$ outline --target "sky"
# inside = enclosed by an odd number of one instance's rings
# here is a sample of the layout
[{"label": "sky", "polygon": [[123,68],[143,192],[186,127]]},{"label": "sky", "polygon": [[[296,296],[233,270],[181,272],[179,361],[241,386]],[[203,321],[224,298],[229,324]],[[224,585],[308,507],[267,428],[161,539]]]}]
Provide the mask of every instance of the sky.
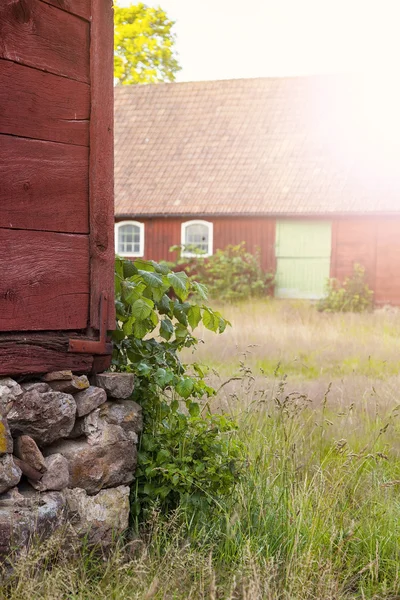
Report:
[{"label": "sky", "polygon": [[[182,69],[177,76],[177,81],[187,81],[278,76],[289,76],[360,71],[399,74],[400,48],[399,24],[400,20],[400,0],[158,0],[144,0],[145,4],[152,6],[161,6],[172,20],[176,21],[175,30],[177,38],[176,47]],[[130,0],[119,0],[119,5],[126,6],[134,2]]]}]

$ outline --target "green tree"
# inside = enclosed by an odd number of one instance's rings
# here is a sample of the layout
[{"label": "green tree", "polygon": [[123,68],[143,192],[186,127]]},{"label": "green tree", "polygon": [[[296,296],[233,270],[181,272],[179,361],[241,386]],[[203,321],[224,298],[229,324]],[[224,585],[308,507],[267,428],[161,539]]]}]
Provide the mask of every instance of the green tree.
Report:
[{"label": "green tree", "polygon": [[171,32],[175,21],[169,20],[166,13],[160,7],[156,8],[149,7],[141,3],[124,8],[115,4],[114,9],[115,20],[114,37],[114,75],[119,84],[128,85],[133,84],[154,83],[164,81],[174,81],[176,72],[181,69],[174,52],[175,34]]}]

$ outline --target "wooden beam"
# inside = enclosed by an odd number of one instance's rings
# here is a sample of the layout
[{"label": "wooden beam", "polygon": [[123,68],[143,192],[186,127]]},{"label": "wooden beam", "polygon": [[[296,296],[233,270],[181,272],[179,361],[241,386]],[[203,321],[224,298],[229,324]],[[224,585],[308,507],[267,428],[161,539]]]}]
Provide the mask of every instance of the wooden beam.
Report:
[{"label": "wooden beam", "polygon": [[[5,60],[0,59],[0,133],[51,141],[87,146],[89,142],[90,89],[87,84],[40,71]],[[97,102],[101,102],[101,94]]]},{"label": "wooden beam", "polygon": [[43,2],[50,4],[59,8],[69,13],[77,15],[86,20],[90,21],[91,17],[91,0],[40,0]]},{"label": "wooden beam", "polygon": [[32,374],[41,373],[62,369],[68,369],[78,373],[86,373],[92,371],[93,359],[92,355],[68,353],[68,336],[52,332],[39,334],[29,333],[25,335],[17,334],[0,334],[0,376],[7,375]]},{"label": "wooden beam", "polygon": [[89,79],[89,49],[90,27],[89,23],[69,13],[59,10],[53,6],[34,0],[27,0],[16,2],[12,0],[3,0],[0,6],[0,58],[6,59],[41,70],[88,83]]},{"label": "wooden beam", "polygon": [[54,143],[4,135],[0,135],[0,228],[10,228],[55,231],[70,233],[88,233],[89,229],[88,202],[89,152],[87,147]]},{"label": "wooden beam", "polygon": [[[113,179],[113,17],[112,0],[92,0],[92,20],[90,58],[91,92],[89,192],[90,238],[90,284],[91,290],[90,325],[99,330],[99,314],[101,292],[106,292],[111,299],[114,295],[114,224]],[[109,302],[107,325],[108,329],[115,329],[115,315],[114,302]]]}]

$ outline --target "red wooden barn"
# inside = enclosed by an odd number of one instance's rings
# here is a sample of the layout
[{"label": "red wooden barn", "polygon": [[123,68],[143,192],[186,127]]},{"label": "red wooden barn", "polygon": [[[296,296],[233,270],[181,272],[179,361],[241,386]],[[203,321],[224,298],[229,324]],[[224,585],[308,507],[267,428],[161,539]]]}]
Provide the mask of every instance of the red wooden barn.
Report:
[{"label": "red wooden barn", "polygon": [[113,290],[113,17],[112,0],[2,0],[0,6],[0,374],[37,373],[61,368],[84,372],[107,365],[110,346],[106,341],[106,328],[114,329]]},{"label": "red wooden barn", "polygon": [[174,245],[196,245],[209,255],[219,248],[245,241],[248,249],[260,248],[263,266],[277,275],[275,294],[279,297],[317,298],[322,295],[327,277],[332,276],[342,279],[350,274],[356,261],[364,266],[377,303],[400,304],[400,154],[399,99],[385,83],[358,78],[328,76],[295,78],[235,80],[122,87],[116,88],[115,139],[116,250],[122,255],[171,260],[170,247]]}]

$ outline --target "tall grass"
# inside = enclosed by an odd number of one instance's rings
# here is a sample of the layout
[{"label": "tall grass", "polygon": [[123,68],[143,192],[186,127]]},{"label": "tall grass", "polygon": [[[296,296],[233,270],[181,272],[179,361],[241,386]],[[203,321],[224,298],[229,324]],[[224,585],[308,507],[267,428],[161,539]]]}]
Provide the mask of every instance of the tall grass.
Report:
[{"label": "tall grass", "polygon": [[[298,371],[287,377],[279,361],[285,353],[289,356],[297,351],[292,340],[308,349],[328,344],[331,357],[338,358],[350,345],[357,356],[376,349],[378,358],[395,361],[399,341],[392,332],[400,331],[400,317],[395,313],[339,317],[332,315],[325,321],[311,313],[307,307],[280,304],[267,307],[267,318],[260,304],[251,314],[249,329],[243,319],[242,333],[236,340],[237,346],[266,341],[272,368],[261,373],[252,354],[241,365],[234,350],[227,345],[223,359],[235,364],[229,368],[239,377],[222,386],[214,404],[214,410],[230,411],[238,416],[240,427],[238,434],[248,447],[248,457],[234,496],[211,507],[210,512],[195,513],[184,505],[166,519],[155,509],[140,539],[120,540],[107,558],[89,549],[72,552],[56,540],[35,548],[15,561],[14,570],[0,590],[0,598],[41,600],[70,599],[173,599],[308,600],[391,599],[400,598],[400,470],[399,377],[383,370],[374,373],[347,373],[332,381],[325,371],[313,379]],[[211,351],[201,347],[200,351],[211,363],[221,360],[222,346],[214,342]],[[232,307],[227,317],[238,318],[243,308]],[[273,319],[276,323],[268,323],[269,333],[264,336],[261,325]],[[328,365],[326,355],[319,358],[321,367]],[[216,385],[225,380],[211,374]],[[292,315],[299,309],[301,319]]]}]

